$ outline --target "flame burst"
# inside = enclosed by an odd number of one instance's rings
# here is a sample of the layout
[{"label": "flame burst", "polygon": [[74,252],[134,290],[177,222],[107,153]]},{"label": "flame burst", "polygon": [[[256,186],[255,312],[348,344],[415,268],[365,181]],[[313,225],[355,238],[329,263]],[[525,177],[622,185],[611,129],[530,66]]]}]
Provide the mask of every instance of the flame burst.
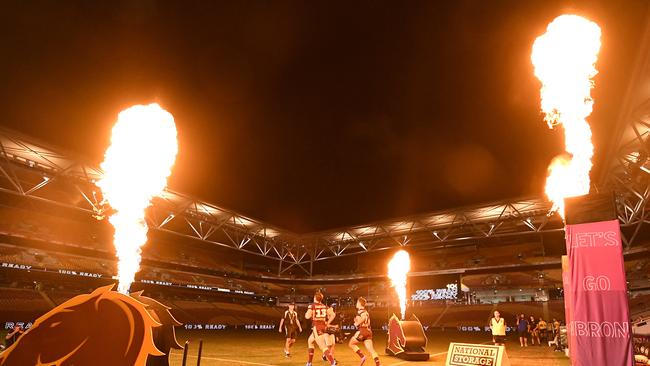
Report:
[{"label": "flame burst", "polygon": [[593,146],[591,139],[591,130],[586,118],[592,113],[593,101],[590,94],[593,84],[592,78],[598,73],[595,67],[601,44],[601,30],[597,24],[582,17],[574,15],[562,15],[553,20],[547,27],[547,32],[537,38],[533,46],[531,58],[534,68],[535,76],[541,81],[541,108],[545,115],[545,120],[551,129],[561,124],[564,132],[566,154],[556,157],[550,165],[545,190],[547,196],[553,203],[554,207],[564,218],[564,198],[589,194],[590,182],[589,174],[592,166]]},{"label": "flame burst", "polygon": [[165,187],[177,154],[177,133],[173,116],[156,104],[133,106],[119,113],[117,121],[112,130],[111,145],[106,151],[104,161],[101,165],[105,175],[95,184],[102,190],[104,200],[115,210],[109,220],[115,229],[113,241],[118,259],[118,291],[126,294],[139,268],[141,257],[141,247],[146,243],[148,230],[145,220],[145,209],[150,206],[152,198],[162,193]]},{"label": "flame burst", "polygon": [[408,252],[402,250],[398,250],[388,264],[388,277],[390,278],[392,285],[395,289],[399,299],[401,312],[401,319],[405,319],[406,303],[406,295],[407,275],[410,270],[410,258]]}]

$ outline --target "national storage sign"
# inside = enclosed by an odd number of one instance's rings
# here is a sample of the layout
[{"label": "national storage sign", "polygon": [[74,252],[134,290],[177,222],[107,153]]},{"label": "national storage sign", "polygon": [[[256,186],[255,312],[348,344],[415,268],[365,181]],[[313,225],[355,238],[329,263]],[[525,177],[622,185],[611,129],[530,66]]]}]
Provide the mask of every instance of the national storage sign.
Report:
[{"label": "national storage sign", "polygon": [[461,343],[452,343],[450,344],[446,362],[446,366],[509,366],[510,363],[503,346],[482,345]]}]

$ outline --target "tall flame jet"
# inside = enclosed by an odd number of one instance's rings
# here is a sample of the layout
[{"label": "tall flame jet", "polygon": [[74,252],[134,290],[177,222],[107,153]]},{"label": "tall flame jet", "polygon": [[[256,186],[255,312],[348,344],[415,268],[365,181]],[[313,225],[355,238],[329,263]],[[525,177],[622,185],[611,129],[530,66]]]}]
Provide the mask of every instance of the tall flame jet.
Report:
[{"label": "tall flame jet", "polygon": [[557,157],[551,162],[545,188],[545,193],[553,203],[554,208],[564,218],[564,198],[588,194],[590,187],[590,171],[592,167],[593,145],[591,139],[592,135],[590,127],[586,119],[592,112],[594,102],[590,94],[594,84],[592,79],[597,73],[596,64],[601,44],[601,30],[596,23],[576,15],[563,15],[556,18],[548,25],[546,33],[538,37],[533,46],[531,58],[535,75],[541,81],[541,108],[545,115],[545,120],[551,129],[560,124],[563,127],[566,153]]},{"label": "tall flame jet", "polygon": [[403,250],[398,250],[388,264],[388,277],[390,278],[392,285],[395,289],[399,299],[401,312],[401,319],[405,319],[406,303],[406,298],[407,275],[410,270],[410,258],[409,253]]},{"label": "tall flame jet", "polygon": [[141,247],[146,243],[148,228],[145,221],[145,211],[150,205],[153,197],[161,194],[164,190],[178,151],[177,134],[173,116],[157,104],[133,106],[119,113],[117,121],[112,130],[111,145],[106,151],[104,160],[101,166],[105,175],[95,184],[101,189],[105,202],[109,204],[114,211],[109,220],[115,230],[113,241],[118,259],[118,291],[127,294],[139,268],[141,257]]}]

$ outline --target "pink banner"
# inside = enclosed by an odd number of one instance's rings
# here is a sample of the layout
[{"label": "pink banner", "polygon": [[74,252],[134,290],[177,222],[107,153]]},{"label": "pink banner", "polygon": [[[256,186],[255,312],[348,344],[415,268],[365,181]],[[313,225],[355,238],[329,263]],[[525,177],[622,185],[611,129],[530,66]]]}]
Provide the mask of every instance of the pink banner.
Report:
[{"label": "pink banner", "polygon": [[604,365],[611,366],[621,366],[634,365],[624,263],[623,259],[619,224],[617,220],[565,226],[568,258],[568,273],[565,273],[565,299],[567,311],[571,365],[584,366]]}]

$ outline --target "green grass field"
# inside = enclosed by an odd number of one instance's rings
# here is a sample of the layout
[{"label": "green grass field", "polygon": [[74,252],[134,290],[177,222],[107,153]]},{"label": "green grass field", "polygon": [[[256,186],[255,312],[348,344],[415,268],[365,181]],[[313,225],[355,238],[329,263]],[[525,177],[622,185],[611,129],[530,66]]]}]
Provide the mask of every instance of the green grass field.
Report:
[{"label": "green grass field", "polygon": [[[187,365],[197,365],[198,340],[203,339],[202,366],[224,366],[228,365],[255,366],[304,366],[306,362],[306,335],[302,333],[292,350],[292,358],[286,359],[283,354],[283,338],[280,334],[262,331],[258,332],[178,331],[177,336],[180,343],[190,340]],[[379,354],[383,366],[404,366],[417,365],[421,366],[444,365],[449,342],[483,343],[491,340],[487,334],[475,335],[454,332],[429,334],[427,350],[431,356],[429,362],[408,362],[385,355],[385,334],[375,334],[375,347]],[[552,351],[549,347],[532,346],[522,348],[510,338],[506,349],[512,365],[525,365],[529,366],[546,365],[569,365],[568,359],[563,354]],[[337,344],[335,348],[335,357],[341,366],[357,366],[359,358],[344,344]],[[182,365],[182,351],[174,350],[170,357],[171,365],[178,366]],[[325,366],[326,362],[320,360],[320,353],[318,349],[313,366]],[[374,366],[373,360],[368,360],[364,366]]]}]

